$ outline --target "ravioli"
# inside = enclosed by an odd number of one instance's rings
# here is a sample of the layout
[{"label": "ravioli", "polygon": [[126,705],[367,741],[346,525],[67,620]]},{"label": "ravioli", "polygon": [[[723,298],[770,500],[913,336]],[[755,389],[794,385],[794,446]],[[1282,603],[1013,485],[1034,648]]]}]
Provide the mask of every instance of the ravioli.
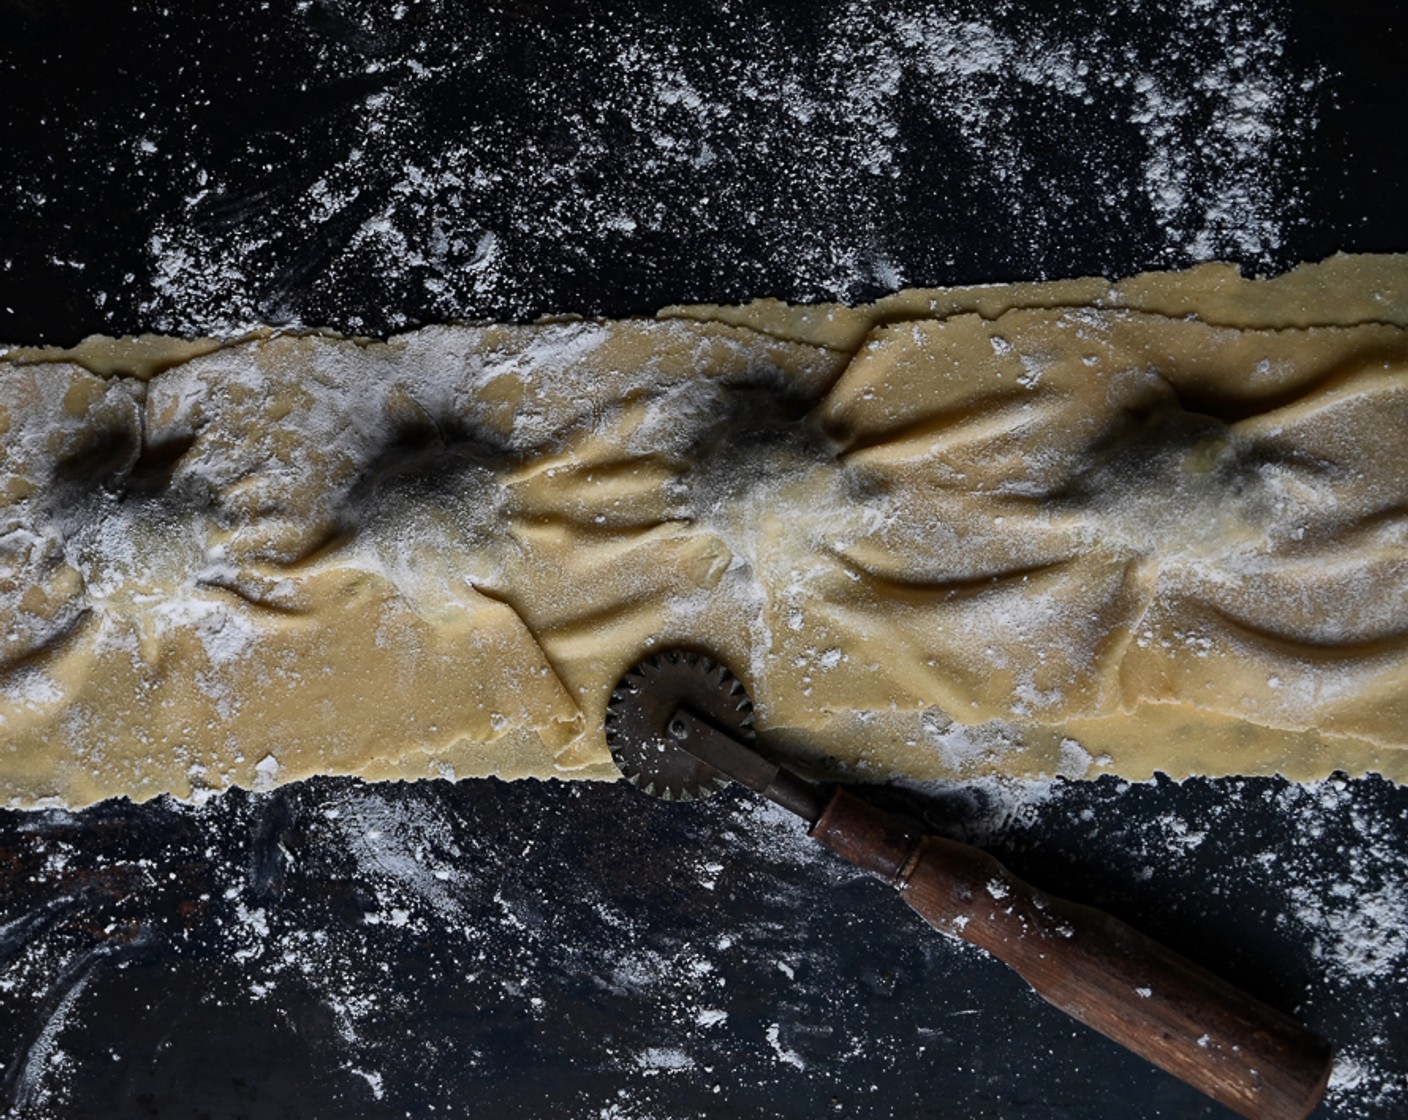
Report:
[{"label": "ravioli", "polygon": [[0,604],[0,795],[15,806],[203,793],[337,772],[379,779],[469,775],[614,777],[600,727],[611,684],[650,649],[685,643],[723,656],[747,683],[771,741],[797,763],[871,776],[1284,774],[1297,779],[1371,770],[1402,780],[1408,720],[1408,257],[1338,257],[1273,280],[1243,280],[1226,265],[1131,278],[902,293],[867,307],[679,307],[651,319],[426,328],[382,342],[266,331],[240,340],[92,340],[68,352],[11,349],[0,364]]}]

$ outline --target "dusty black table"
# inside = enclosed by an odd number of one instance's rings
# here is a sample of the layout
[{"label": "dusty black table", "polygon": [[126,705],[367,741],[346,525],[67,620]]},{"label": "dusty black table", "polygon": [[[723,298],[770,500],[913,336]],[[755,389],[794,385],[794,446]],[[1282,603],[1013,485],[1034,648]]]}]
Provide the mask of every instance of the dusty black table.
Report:
[{"label": "dusty black table", "polygon": [[[18,1116],[699,1117],[1198,1117],[1225,1114],[1196,1094],[1048,1007],[1000,963],[924,928],[886,888],[828,857],[778,812],[740,795],[698,806],[664,805],[618,785],[480,781],[379,785],[325,778],[259,796],[236,791],[202,806],[110,803],[80,813],[6,814],[0,824],[5,1091]],[[1022,791],[976,787],[924,799],[932,826],[988,845],[1024,875],[1107,908],[1342,1042],[1347,1060],[1325,1116],[1394,1116],[1405,1066],[1403,864],[1408,792],[1375,780],[1302,787],[1267,778],[1130,785],[1109,779]]]}]

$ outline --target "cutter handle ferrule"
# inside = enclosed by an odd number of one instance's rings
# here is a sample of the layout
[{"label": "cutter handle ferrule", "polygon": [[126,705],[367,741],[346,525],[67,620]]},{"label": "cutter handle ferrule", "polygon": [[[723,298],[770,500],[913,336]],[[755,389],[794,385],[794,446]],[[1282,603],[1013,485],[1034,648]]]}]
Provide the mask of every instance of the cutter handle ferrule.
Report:
[{"label": "cutter handle ferrule", "polygon": [[799,816],[811,824],[817,821],[827,803],[829,793],[824,788],[761,756],[749,745],[731,737],[683,705],[675,710],[666,724],[666,734],[675,745],[727,777],[757,792]]}]

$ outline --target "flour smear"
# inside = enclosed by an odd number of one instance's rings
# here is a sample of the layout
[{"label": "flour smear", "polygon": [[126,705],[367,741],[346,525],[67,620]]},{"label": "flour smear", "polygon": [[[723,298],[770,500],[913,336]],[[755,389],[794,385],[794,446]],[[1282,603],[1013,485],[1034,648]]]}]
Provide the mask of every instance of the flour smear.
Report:
[{"label": "flour smear", "polygon": [[[933,8],[852,0],[802,15],[728,3],[676,26],[642,11],[618,13],[578,35],[567,25],[516,24],[469,43],[452,5],[338,4],[344,46],[316,66],[361,68],[372,90],[329,121],[277,139],[304,144],[306,160],[266,183],[222,149],[196,153],[175,169],[180,196],[151,216],[141,320],[167,332],[232,335],[264,322],[379,333],[423,322],[598,311],[571,277],[592,270],[647,292],[652,261],[710,259],[728,290],[800,300],[865,298],[905,286],[970,281],[974,245],[995,246],[1006,276],[1064,275],[1090,244],[1138,245],[1143,268],[1228,258],[1255,269],[1275,264],[1308,207],[1303,172],[1327,78],[1290,52],[1288,17],[1276,4],[1135,0],[1053,18],[1044,5],[1004,3]],[[446,125],[446,89],[478,89],[485,108]],[[514,104],[497,107],[493,68],[515,66]],[[570,62],[580,88],[564,91],[549,61]],[[543,59],[542,69],[523,68],[518,49]],[[271,140],[248,139],[250,160]]]}]

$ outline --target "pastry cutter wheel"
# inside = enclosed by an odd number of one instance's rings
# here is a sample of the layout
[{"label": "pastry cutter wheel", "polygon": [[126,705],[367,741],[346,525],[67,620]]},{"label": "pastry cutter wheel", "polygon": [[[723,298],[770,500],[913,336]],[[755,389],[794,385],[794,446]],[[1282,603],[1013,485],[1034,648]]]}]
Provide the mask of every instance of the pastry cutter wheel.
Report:
[{"label": "pastry cutter wheel", "polygon": [[653,795],[678,802],[705,798],[735,780],[803,818],[814,840],[898,889],[906,903],[937,930],[980,946],[1011,966],[1046,1000],[1250,1120],[1304,1120],[1322,1096],[1330,1074],[1331,1047],[1297,1023],[1099,910],[1046,894],[1016,877],[994,858],[970,846],[924,832],[915,824],[881,811],[842,787],[824,787],[766,759],[756,748],[751,701],[741,682],[722,664],[693,651],[671,650],[649,657],[627,672],[613,691],[605,719],[612,756],[628,780]]}]

